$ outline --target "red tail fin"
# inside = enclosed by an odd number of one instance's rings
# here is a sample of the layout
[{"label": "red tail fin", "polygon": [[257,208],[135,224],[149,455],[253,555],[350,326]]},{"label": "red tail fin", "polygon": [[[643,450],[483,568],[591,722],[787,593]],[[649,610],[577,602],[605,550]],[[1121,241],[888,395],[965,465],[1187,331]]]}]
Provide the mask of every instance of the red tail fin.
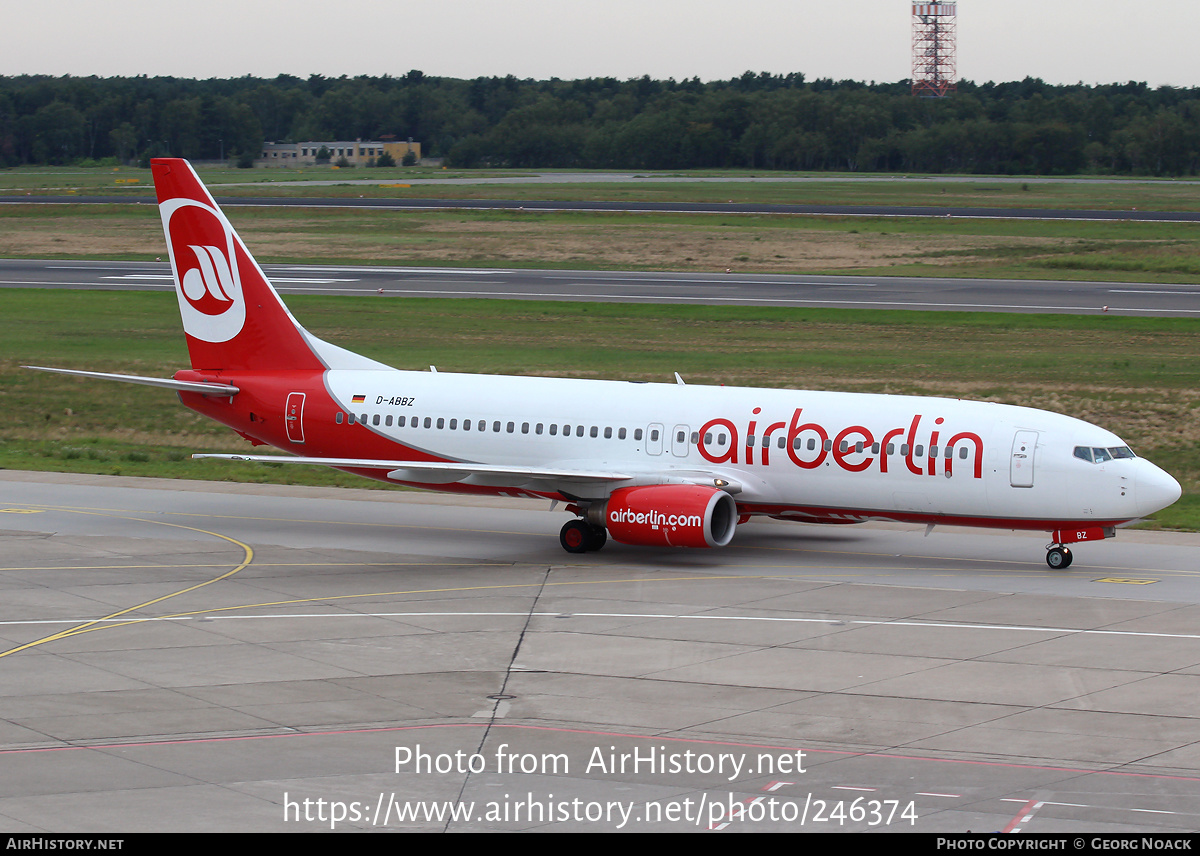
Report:
[{"label": "red tail fin", "polygon": [[312,339],[294,319],[187,161],[180,159],[154,159],[151,164],[181,312],[193,368],[204,370],[264,370],[305,369],[320,370],[326,367],[310,345]]}]

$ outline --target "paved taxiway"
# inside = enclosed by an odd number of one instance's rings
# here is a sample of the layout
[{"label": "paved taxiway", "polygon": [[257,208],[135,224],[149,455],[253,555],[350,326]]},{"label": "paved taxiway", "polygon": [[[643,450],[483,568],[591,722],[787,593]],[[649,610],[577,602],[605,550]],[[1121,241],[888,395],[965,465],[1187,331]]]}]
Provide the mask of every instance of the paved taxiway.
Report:
[{"label": "paved taxiway", "polygon": [[[654,551],[615,545],[579,558],[562,553],[555,534],[565,515],[537,503],[419,494],[0,472],[0,824],[9,831],[270,830],[328,828],[344,809],[338,829],[613,829],[710,829],[718,806],[741,806],[750,814],[725,830],[866,829],[870,824],[927,831],[1184,831],[1200,826],[1200,536],[1123,532],[1112,542],[1079,545],[1070,571],[1048,572],[1039,536],[902,526],[826,527],[753,522],[723,551]],[[472,819],[400,821],[397,811],[439,812],[446,803],[473,807]],[[397,754],[417,748],[446,772],[396,769]]]},{"label": "paved taxiway", "polygon": [[[435,268],[308,265],[264,265],[264,269],[280,292],[408,297],[451,297],[776,306],[1067,313],[1178,317],[1200,317],[1200,287],[1168,284],[843,276]],[[103,262],[0,259],[0,287],[138,290],[173,290],[172,277],[167,262]]]}]

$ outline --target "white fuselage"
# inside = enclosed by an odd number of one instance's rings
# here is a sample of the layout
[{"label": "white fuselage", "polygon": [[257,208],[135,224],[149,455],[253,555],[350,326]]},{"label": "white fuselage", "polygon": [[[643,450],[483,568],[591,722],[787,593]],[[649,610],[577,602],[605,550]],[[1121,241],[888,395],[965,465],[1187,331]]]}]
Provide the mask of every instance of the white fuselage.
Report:
[{"label": "white fuselage", "polygon": [[[329,371],[325,383],[335,402],[361,424],[394,442],[442,460],[619,471],[634,477],[628,483],[669,483],[672,474],[702,473],[720,475],[742,488],[735,494],[740,511],[852,522],[873,517],[1041,528],[1134,519],[1147,512],[1171,478],[1146,460],[1128,457],[1099,464],[1073,456],[1074,447],[1123,447],[1117,435],[1080,420],[1030,408],[943,398],[397,371]],[[594,499],[596,486],[565,486],[566,494]],[[356,450],[342,447],[336,452],[353,457]],[[496,483],[480,478],[467,484]]]}]

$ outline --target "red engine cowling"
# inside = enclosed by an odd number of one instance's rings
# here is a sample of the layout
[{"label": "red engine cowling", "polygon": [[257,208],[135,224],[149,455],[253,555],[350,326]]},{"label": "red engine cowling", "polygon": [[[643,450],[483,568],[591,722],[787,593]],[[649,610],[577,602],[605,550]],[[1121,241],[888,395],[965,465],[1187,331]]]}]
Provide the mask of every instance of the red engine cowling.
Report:
[{"label": "red engine cowling", "polygon": [[604,526],[615,540],[627,544],[648,546],[703,547],[725,546],[732,539],[738,518],[736,503],[729,494],[719,489],[697,485],[651,485],[617,489],[605,503],[593,505],[588,514],[589,523]]}]

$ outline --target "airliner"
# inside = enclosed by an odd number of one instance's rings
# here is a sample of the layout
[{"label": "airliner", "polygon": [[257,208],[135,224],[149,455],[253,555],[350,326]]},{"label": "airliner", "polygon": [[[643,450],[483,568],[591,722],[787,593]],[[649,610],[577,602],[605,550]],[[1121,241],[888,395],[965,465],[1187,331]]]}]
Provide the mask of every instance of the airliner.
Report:
[{"label": "airliner", "polygon": [[295,320],[187,160],[155,159],[152,168],[191,365],[168,379],[35,367],[64,374],[152,385],[175,390],[184,405],[233,429],[251,444],[275,447],[288,455],[193,455],[202,458],[327,466],[397,485],[459,493],[544,498],[570,512],[559,542],[571,554],[601,549],[608,537],[629,545],[713,548],[729,545],[739,525],[760,516],[811,523],[850,524],[873,520],[972,526],[1051,532],[1045,561],[1054,570],[1071,565],[1070,544],[1114,537],[1115,527],[1167,507],[1182,495],[1179,483],[1106,429],[1063,415],[1023,407],[931,397],[703,386],[684,383],[644,383],[398,370],[314,337]]}]

